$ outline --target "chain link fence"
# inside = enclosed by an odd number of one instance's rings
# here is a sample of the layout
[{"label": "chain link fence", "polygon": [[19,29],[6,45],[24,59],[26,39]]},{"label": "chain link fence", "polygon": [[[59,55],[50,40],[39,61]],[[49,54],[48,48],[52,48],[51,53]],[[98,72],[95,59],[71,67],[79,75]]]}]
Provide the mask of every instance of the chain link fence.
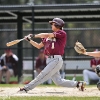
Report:
[{"label": "chain link fence", "polygon": [[[75,52],[74,47],[75,43],[77,40],[83,44],[87,50],[88,51],[94,51],[96,49],[100,49],[100,36],[99,29],[95,30],[91,29],[93,30],[76,30],[74,27],[74,30],[70,30],[66,29],[68,30],[65,29],[65,30],[67,33],[67,41],[65,51],[65,56],[77,56],[79,55]],[[16,30],[11,32],[7,31],[9,32],[5,31],[2,31],[0,34],[1,34],[0,39],[1,46],[0,47],[0,56],[4,51],[4,50],[6,47],[6,43],[15,39],[17,39],[17,34]],[[23,44],[23,57],[29,57],[29,58],[33,56],[32,54],[34,54],[31,52],[35,52],[34,53],[36,57],[38,55],[38,51],[40,51],[34,47],[35,48],[34,51],[31,49],[33,48],[31,44],[24,40],[23,42],[22,40]],[[15,45],[9,48],[12,48],[15,54],[17,54],[17,45]],[[31,33],[31,29],[30,31],[23,32],[23,38],[26,34],[27,35]],[[33,39],[39,43],[42,40],[40,39]]]}]

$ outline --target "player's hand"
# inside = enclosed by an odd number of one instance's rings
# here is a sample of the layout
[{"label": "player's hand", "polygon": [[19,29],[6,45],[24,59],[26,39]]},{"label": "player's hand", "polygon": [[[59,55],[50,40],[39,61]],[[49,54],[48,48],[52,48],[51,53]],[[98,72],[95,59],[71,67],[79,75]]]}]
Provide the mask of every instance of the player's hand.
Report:
[{"label": "player's hand", "polygon": [[3,66],[3,69],[6,69],[7,67],[8,66]]},{"label": "player's hand", "polygon": [[30,34],[24,37],[27,41],[30,41],[32,36],[34,35]]},{"label": "player's hand", "polygon": [[25,35],[25,40],[30,41],[32,39],[30,39],[26,36]]},{"label": "player's hand", "polygon": [[7,71],[8,70],[7,66],[3,66],[2,71]]},{"label": "player's hand", "polygon": [[39,74],[42,70],[39,68],[36,69]]},{"label": "player's hand", "polygon": [[33,36],[33,34],[30,34],[26,36],[29,38],[30,40]]}]

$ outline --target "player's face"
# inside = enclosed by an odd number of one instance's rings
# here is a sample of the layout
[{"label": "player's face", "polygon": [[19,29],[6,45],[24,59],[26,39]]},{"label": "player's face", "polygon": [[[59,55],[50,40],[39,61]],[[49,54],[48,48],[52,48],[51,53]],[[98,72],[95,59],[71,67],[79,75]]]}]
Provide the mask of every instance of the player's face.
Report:
[{"label": "player's face", "polygon": [[52,30],[55,31],[58,29],[55,27],[55,23],[51,23],[53,24],[50,26],[52,26]]},{"label": "player's face", "polygon": [[11,56],[12,54],[12,52],[8,51],[10,52],[5,52],[7,57]]}]

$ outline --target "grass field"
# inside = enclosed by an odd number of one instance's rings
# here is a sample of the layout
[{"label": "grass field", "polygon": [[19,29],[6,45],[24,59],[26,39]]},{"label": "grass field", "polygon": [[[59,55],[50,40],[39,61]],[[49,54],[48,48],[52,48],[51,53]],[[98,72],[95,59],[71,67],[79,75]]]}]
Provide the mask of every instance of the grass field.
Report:
[{"label": "grass field", "polygon": [[[82,76],[76,76],[76,80],[80,81],[81,80],[82,82],[83,78]],[[10,81],[17,81],[17,77],[12,77],[11,76]],[[73,76],[66,76],[66,79],[72,80]],[[28,81],[32,80],[32,77],[28,76],[30,77],[28,77],[24,80],[30,80]]]},{"label": "grass field", "polygon": [[98,97],[56,97],[54,96],[50,97],[52,96],[48,97],[40,97],[42,96],[36,97],[37,96],[33,97],[0,97],[0,100],[100,100],[100,98]]}]

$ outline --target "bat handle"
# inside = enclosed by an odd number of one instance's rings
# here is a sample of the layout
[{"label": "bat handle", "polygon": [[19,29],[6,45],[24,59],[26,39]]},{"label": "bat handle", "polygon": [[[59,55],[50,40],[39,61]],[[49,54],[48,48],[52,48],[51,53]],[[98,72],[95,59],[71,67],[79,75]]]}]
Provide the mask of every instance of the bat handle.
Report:
[{"label": "bat handle", "polygon": [[24,38],[22,39],[19,40],[22,41],[26,39]]}]

